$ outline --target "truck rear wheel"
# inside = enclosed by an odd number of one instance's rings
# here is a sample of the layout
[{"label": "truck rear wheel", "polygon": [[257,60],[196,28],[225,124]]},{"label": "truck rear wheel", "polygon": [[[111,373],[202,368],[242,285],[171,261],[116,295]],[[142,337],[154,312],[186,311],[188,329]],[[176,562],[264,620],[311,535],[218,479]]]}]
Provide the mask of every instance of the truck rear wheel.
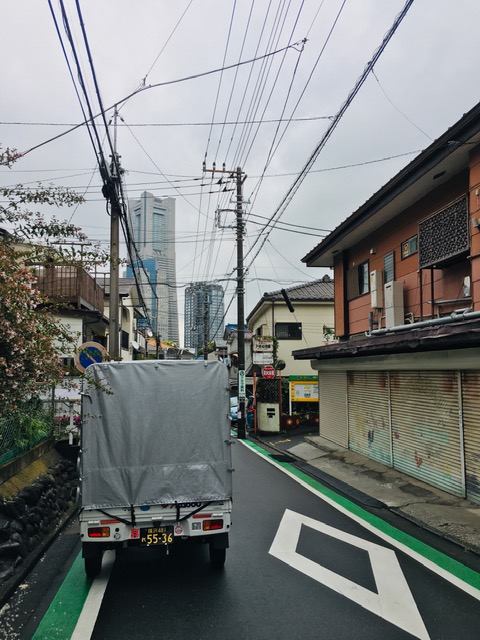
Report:
[{"label": "truck rear wheel", "polygon": [[102,553],[93,556],[84,558],[85,568],[85,572],[88,577],[93,579],[100,573],[102,564]]},{"label": "truck rear wheel", "polygon": [[224,566],[226,558],[226,548],[215,548],[211,543],[209,548],[210,558],[210,564],[212,568],[216,569],[220,569]]}]

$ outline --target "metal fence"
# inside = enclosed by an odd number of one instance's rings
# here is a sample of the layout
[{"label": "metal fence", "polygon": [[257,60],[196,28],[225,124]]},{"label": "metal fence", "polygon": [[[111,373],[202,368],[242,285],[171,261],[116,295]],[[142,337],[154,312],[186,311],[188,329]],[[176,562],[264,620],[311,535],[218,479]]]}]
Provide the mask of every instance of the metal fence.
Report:
[{"label": "metal fence", "polygon": [[52,418],[52,411],[51,402],[39,402],[32,405],[28,406],[21,411],[5,414],[0,417],[0,465],[5,464],[19,455],[30,449],[43,440],[53,435],[55,430],[54,422]]}]

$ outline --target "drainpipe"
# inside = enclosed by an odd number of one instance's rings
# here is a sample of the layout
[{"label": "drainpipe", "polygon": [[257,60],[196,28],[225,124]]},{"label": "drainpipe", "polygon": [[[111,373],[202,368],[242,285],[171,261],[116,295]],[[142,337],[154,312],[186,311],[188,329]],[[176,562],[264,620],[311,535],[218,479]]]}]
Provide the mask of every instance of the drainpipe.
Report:
[{"label": "drainpipe", "polygon": [[399,325],[389,328],[373,330],[370,332],[366,332],[367,337],[374,336],[385,335],[389,333],[394,333],[416,329],[425,327],[445,324],[449,324],[454,322],[472,319],[476,319],[480,318],[480,312],[475,312],[465,311],[462,313],[453,312],[451,315],[443,317],[410,324]]}]

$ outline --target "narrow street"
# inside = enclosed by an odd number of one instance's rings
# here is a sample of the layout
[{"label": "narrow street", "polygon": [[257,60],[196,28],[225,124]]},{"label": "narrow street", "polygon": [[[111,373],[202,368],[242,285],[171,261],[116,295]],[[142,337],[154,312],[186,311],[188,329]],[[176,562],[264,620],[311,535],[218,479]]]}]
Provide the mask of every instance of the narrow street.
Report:
[{"label": "narrow street", "polygon": [[[127,551],[114,558],[111,574],[95,580],[84,607],[80,601],[89,585],[78,556],[64,584],[38,628],[39,614],[30,612],[22,634],[4,636],[11,638],[85,638],[86,629],[93,629],[93,639],[178,637],[254,639],[277,638],[389,638],[457,639],[477,638],[480,619],[480,593],[473,585],[478,583],[478,574],[431,548],[436,538],[418,531],[422,541],[412,537],[412,525],[407,535],[297,471],[291,465],[274,460],[252,442],[237,442],[234,448],[235,474],[234,521],[225,569],[217,574],[209,566],[206,548],[180,549],[166,557],[163,551],[140,549]],[[18,606],[30,606],[37,585],[44,594],[50,592],[46,585],[33,583],[22,589],[22,598],[16,600]],[[58,551],[54,544],[42,564],[45,576]],[[62,568],[74,561],[79,545],[74,545],[69,559],[63,558]],[[21,621],[26,612],[10,610],[10,615]],[[451,554],[462,555],[452,544]],[[39,601],[45,611],[45,597]],[[105,572],[109,560],[104,558]],[[449,546],[441,542],[445,552]]]}]

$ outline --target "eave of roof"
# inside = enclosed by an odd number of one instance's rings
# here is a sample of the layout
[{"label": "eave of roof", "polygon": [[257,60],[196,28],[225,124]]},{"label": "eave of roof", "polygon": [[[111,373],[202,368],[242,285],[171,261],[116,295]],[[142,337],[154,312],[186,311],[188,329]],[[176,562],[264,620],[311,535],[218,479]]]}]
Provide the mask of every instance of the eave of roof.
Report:
[{"label": "eave of roof", "polygon": [[435,188],[448,180],[468,166],[471,145],[480,143],[480,102],[418,156],[327,236],[301,260],[309,266],[332,267],[335,255],[357,243],[370,233],[396,216]]},{"label": "eave of roof", "polygon": [[389,333],[377,336],[373,336],[315,347],[293,351],[294,360],[320,360],[353,358],[363,356],[390,355],[396,354],[471,347],[480,345],[480,320],[461,321],[448,324],[415,329],[413,324],[411,330],[400,333]]},{"label": "eave of roof", "polygon": [[[334,299],[334,283],[332,279],[326,280],[324,278],[285,289],[291,302],[308,304],[311,303],[328,302],[333,303]],[[246,319],[247,323],[253,318],[264,305],[274,302],[279,302],[286,304],[282,294],[282,290],[276,290],[276,291],[264,293],[262,297],[257,303]]]}]

